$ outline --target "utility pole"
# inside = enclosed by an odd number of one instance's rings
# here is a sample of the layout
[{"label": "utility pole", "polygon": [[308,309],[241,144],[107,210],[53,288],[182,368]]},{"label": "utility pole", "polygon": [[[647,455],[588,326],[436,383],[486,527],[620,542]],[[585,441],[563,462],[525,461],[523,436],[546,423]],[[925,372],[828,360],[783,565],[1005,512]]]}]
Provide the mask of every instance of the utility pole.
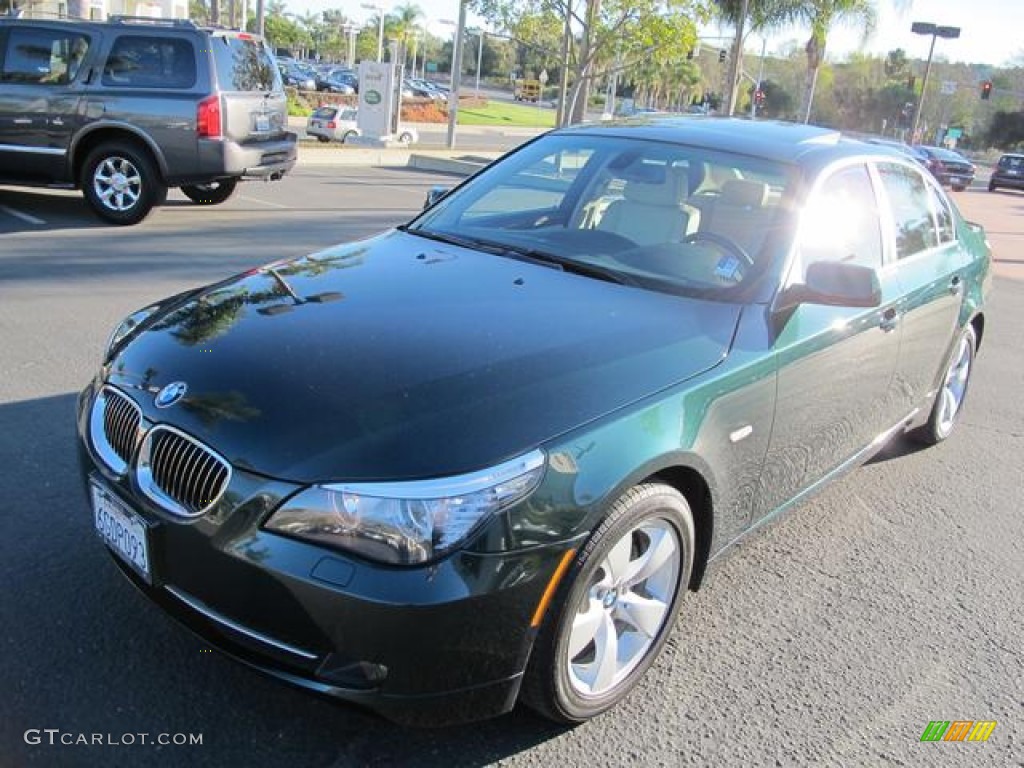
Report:
[{"label": "utility pole", "polygon": [[562,45],[562,55],[557,114],[556,119],[556,125],[560,127],[567,123],[567,112],[569,69],[569,62],[571,53],[572,39],[571,19],[572,15],[572,0],[564,0],[564,14],[565,14]]},{"label": "utility pole", "polygon": [[458,25],[457,23],[455,45],[453,54],[452,79],[448,105],[448,120],[447,147],[451,149],[455,148],[457,116],[459,101],[459,91],[461,82],[462,56],[467,10],[467,0],[460,0]]}]

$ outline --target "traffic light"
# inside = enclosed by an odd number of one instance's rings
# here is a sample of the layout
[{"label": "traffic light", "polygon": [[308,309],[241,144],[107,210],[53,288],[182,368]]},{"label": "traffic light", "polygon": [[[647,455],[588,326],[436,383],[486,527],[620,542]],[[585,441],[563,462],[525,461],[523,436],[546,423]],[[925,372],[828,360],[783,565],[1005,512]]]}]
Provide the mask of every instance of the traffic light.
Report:
[{"label": "traffic light", "polygon": [[992,81],[984,81],[981,85],[981,99],[986,100],[990,99],[991,94],[992,90]]},{"label": "traffic light", "polygon": [[718,59],[719,63],[723,63],[726,61],[727,53],[725,49],[719,49]]}]

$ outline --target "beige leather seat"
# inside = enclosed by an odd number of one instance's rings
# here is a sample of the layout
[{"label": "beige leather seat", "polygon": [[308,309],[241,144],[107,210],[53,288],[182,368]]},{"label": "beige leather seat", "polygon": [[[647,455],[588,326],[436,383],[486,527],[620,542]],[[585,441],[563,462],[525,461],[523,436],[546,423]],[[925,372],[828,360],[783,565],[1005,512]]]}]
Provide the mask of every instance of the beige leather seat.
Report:
[{"label": "beige leather seat", "polygon": [[752,258],[756,257],[764,241],[767,229],[775,218],[776,208],[764,206],[768,198],[768,187],[765,183],[744,179],[731,179],[724,182],[720,196],[704,210],[701,230],[725,237],[744,249]]},{"label": "beige leather seat", "polygon": [[597,223],[597,229],[612,232],[628,238],[638,245],[678,242],[688,233],[696,230],[699,223],[699,211],[685,203],[688,192],[687,176],[683,170],[650,164],[642,166],[638,164],[624,173],[626,180],[623,189],[623,198],[610,204]]}]

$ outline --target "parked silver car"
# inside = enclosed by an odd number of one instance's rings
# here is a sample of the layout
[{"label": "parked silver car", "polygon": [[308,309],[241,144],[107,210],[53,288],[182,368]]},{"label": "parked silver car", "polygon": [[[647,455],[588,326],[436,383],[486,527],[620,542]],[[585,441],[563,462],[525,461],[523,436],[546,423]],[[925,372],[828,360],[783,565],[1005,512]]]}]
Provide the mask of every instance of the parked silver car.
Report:
[{"label": "parked silver car", "polygon": [[[337,141],[344,143],[355,137],[361,136],[361,132],[357,124],[357,108],[351,107],[332,105],[318,107],[310,116],[307,121],[307,134],[315,137],[322,143]],[[411,126],[401,126],[397,136],[398,141],[404,144],[412,144],[418,142],[419,138],[416,129]]]}]

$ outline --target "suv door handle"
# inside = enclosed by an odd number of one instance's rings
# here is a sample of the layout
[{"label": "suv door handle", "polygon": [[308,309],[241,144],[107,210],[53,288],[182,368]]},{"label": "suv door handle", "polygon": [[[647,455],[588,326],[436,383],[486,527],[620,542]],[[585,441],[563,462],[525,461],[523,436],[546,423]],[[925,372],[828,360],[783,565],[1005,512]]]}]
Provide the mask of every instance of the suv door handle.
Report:
[{"label": "suv door handle", "polygon": [[888,307],[882,314],[879,326],[883,331],[887,333],[896,329],[898,325],[900,316],[899,313],[895,307]]},{"label": "suv door handle", "polygon": [[959,276],[955,276],[951,279],[949,287],[949,291],[951,295],[956,296],[962,292],[963,288],[963,282]]}]

